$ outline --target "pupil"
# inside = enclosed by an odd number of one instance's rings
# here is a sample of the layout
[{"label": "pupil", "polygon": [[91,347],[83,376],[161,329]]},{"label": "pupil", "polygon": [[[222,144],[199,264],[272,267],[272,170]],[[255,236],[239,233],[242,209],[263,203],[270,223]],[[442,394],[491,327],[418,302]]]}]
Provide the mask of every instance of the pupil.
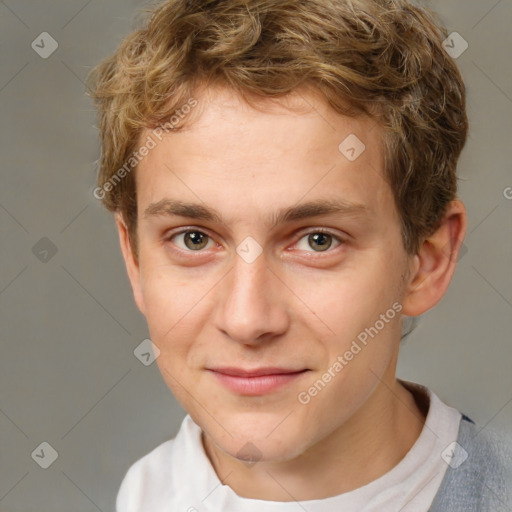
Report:
[{"label": "pupil", "polygon": [[[309,241],[311,245],[312,240],[313,241],[320,244],[316,246],[321,250],[319,251],[324,251],[328,249],[330,247],[331,243],[326,242],[326,238],[327,240],[330,235],[323,233],[317,233],[309,235]],[[323,245],[328,245],[325,247],[319,247]]]},{"label": "pupil", "polygon": [[[205,244],[203,238],[203,234],[198,232],[189,232],[185,234],[185,244],[186,244],[188,248],[195,249],[204,247]],[[191,242],[191,246],[189,243],[187,242]],[[201,246],[201,242],[203,242],[202,244]]]}]

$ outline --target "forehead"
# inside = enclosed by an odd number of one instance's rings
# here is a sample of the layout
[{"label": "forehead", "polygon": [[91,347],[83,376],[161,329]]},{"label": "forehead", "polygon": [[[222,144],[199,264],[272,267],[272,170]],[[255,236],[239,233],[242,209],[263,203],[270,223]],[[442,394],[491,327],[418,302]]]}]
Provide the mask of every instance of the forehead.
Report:
[{"label": "forehead", "polygon": [[[338,114],[318,95],[304,91],[298,91],[283,99],[266,99],[254,106],[248,104],[238,95],[226,88],[207,89],[195,97],[198,103],[182,130],[165,135],[139,164],[136,175],[139,212],[145,212],[168,199],[207,205],[211,211],[224,213],[223,221],[230,217],[234,222],[239,217],[249,218],[250,213],[275,212],[303,202],[338,201],[360,206],[376,216],[393,206],[392,193],[383,177],[382,131],[373,119],[362,117],[349,117]],[[152,130],[147,130],[141,137],[151,136]]]}]

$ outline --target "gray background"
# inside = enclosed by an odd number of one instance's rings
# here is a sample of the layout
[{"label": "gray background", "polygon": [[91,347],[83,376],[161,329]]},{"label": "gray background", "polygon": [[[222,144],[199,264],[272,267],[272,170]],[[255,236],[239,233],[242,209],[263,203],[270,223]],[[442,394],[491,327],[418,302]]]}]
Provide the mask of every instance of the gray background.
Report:
[{"label": "gray background", "polygon": [[[145,367],[132,351],[148,336],[145,322],[134,304],[122,261],[112,218],[92,196],[99,152],[95,113],[82,83],[88,71],[119,44],[120,40],[135,26],[136,10],[148,3],[136,0],[68,0],[50,1],[0,0],[0,115],[1,153],[0,226],[0,322],[2,354],[0,360],[0,510],[4,512],[39,511],[113,511],[116,492],[128,466],[168,438],[174,437],[185,413],[162,381],[155,364]],[[463,256],[443,304],[425,315],[416,331],[405,340],[399,364],[398,376],[430,386],[439,396],[487,428],[512,431],[512,271],[512,202],[503,192],[512,185],[512,97],[511,36],[512,1],[432,1],[450,29],[459,32],[470,46],[457,60],[468,86],[468,110],[471,122],[470,139],[460,162],[460,195],[469,209],[469,227]],[[33,40],[46,30],[60,45],[50,57],[44,60],[30,47]],[[41,469],[30,454],[44,441],[58,451],[58,457],[48,469]]]}]

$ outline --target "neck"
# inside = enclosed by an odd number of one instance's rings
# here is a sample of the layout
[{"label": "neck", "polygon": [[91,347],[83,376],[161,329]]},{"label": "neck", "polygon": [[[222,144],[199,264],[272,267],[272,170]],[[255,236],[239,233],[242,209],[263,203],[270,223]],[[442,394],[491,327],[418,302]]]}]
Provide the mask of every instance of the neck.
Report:
[{"label": "neck", "polygon": [[327,498],[357,489],[384,475],[399,463],[417,440],[423,427],[425,417],[417,405],[412,394],[395,379],[391,384],[380,383],[361,409],[347,422],[296,458],[284,461],[259,461],[251,467],[220,450],[206,434],[202,434],[203,446],[220,480],[229,485],[238,496],[269,501],[301,501]]}]

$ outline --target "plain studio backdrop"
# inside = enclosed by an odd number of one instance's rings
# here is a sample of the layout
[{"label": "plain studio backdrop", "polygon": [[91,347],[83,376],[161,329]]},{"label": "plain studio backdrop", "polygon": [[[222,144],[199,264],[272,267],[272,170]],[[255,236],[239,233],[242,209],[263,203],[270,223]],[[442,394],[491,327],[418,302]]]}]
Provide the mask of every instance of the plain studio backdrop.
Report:
[{"label": "plain studio backdrop", "polygon": [[[0,2],[0,111],[1,153],[0,222],[0,322],[2,354],[0,358],[0,511],[5,512],[53,512],[112,511],[120,482],[131,463],[176,434],[185,413],[162,381],[155,363],[146,367],[133,353],[148,334],[145,320],[136,309],[121,257],[113,219],[93,196],[99,147],[95,111],[85,92],[84,79],[91,68],[112,52],[135,25],[136,10],[148,4],[135,0],[55,0],[51,1],[7,0]],[[439,306],[422,317],[418,328],[404,341],[397,376],[430,386],[442,399],[473,418],[479,425],[509,433],[512,429],[512,167],[512,66],[510,66],[512,1],[437,0],[428,4],[440,13],[450,32],[458,32],[469,47],[456,59],[467,85],[470,135],[459,164],[460,194],[468,209],[468,230],[459,264],[448,292]]]}]

